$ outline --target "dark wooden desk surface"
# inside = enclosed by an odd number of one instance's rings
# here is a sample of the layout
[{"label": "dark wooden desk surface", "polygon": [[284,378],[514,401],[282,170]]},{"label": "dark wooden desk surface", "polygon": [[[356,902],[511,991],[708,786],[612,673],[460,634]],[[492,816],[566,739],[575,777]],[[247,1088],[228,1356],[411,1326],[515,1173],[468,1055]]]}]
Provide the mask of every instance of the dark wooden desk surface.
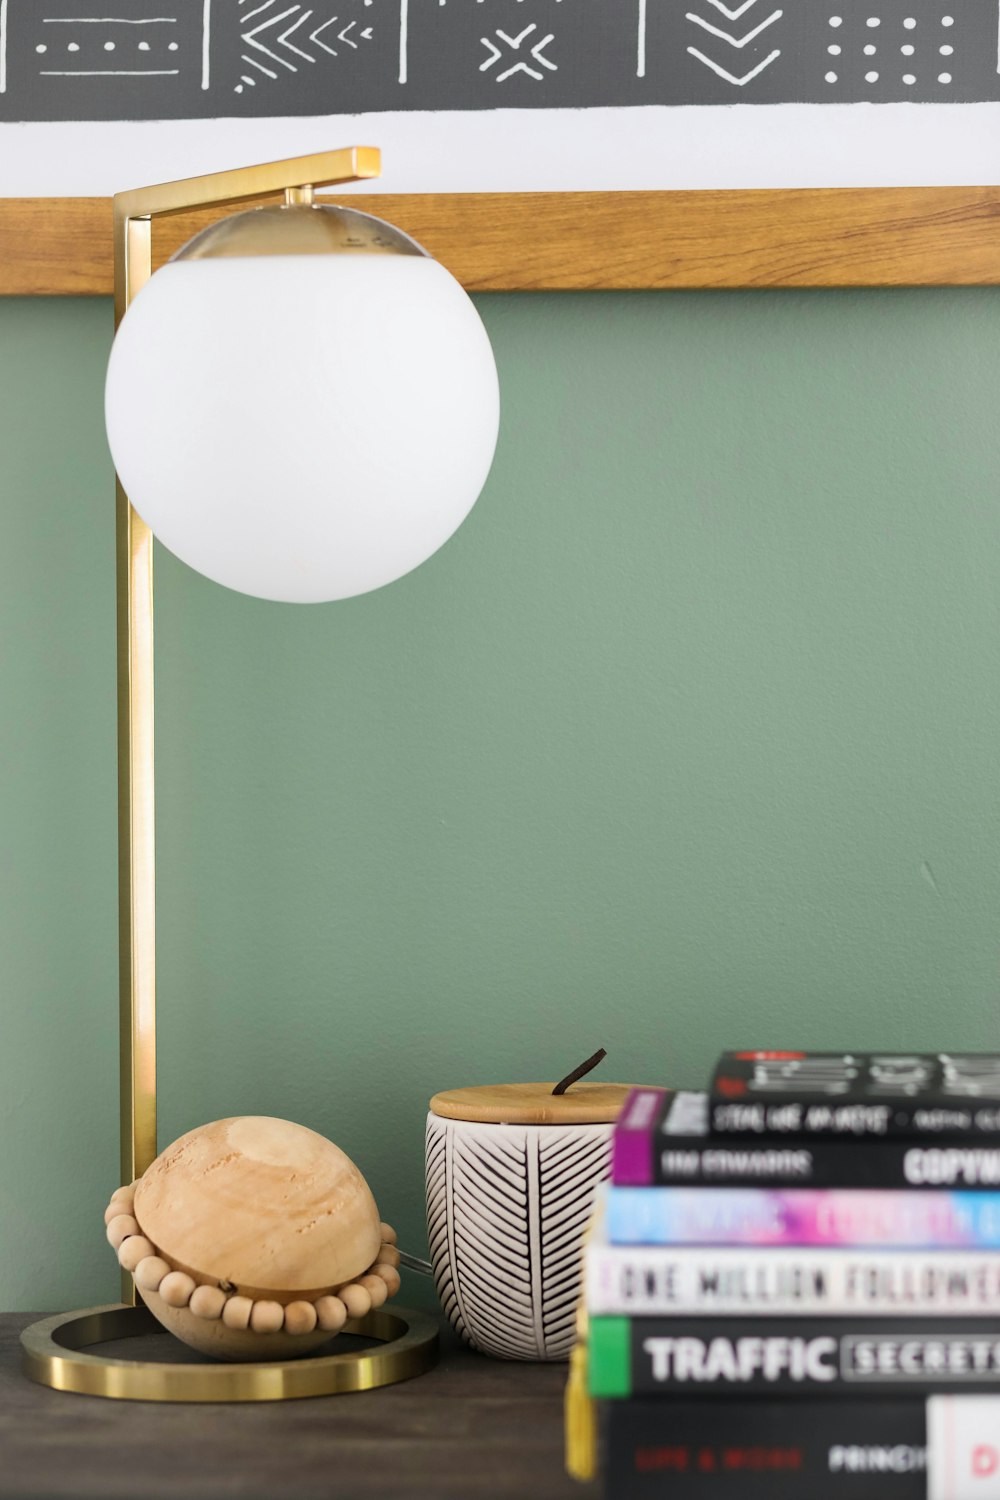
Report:
[{"label": "dark wooden desk surface", "polygon": [[[20,1330],[35,1317],[0,1314],[0,1496],[12,1500],[222,1500],[467,1500],[594,1500],[596,1487],[574,1483],[562,1469],[562,1398],[567,1366],[516,1364],[477,1356],[444,1335],[441,1364],[422,1377],[374,1392],[289,1402],[236,1405],[163,1405],[108,1400],[53,1391],[27,1380],[20,1371]],[[164,1335],[163,1346],[177,1347]]]}]

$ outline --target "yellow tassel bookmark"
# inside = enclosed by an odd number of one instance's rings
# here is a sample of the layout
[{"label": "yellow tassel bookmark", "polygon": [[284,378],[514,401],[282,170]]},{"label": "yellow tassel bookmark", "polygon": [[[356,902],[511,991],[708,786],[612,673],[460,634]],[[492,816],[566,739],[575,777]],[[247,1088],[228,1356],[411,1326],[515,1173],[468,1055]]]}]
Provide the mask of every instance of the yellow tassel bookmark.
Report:
[{"label": "yellow tassel bookmark", "polygon": [[581,1481],[589,1481],[595,1477],[597,1469],[597,1430],[595,1405],[588,1391],[586,1345],[581,1342],[576,1345],[570,1356],[570,1369],[565,1396],[565,1467],[572,1477]]}]

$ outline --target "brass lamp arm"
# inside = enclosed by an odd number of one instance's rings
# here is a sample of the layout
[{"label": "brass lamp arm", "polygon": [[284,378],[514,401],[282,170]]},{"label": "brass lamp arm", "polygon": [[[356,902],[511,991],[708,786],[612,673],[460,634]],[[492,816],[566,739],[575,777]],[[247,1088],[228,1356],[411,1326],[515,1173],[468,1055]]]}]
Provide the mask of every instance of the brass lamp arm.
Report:
[{"label": "brass lamp arm", "polygon": [[149,277],[150,220],[177,214],[201,207],[221,207],[282,192],[291,193],[379,177],[382,164],[378,147],[354,146],[125,191],[114,195],[115,273],[116,323],[120,321],[130,301]]}]

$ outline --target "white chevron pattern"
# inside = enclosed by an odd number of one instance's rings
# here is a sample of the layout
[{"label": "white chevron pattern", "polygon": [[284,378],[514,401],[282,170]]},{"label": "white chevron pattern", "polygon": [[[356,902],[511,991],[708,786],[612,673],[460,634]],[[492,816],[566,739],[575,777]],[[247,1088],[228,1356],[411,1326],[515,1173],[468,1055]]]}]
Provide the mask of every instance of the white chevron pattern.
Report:
[{"label": "white chevron pattern", "polygon": [[708,0],[731,22],[736,21],[758,1],[756,0],[746,0],[740,5],[736,9],[732,10],[721,0]]},{"label": "white chevron pattern", "polygon": [[727,32],[710,24],[709,22],[693,13],[687,13],[686,19],[701,27],[713,35],[730,43],[734,46],[741,49],[746,46],[783,15],[782,10],[778,10],[742,37],[738,38]]},{"label": "white chevron pattern", "polygon": [[[347,21],[338,32],[333,30],[342,20],[337,15],[327,16],[310,30],[305,29],[316,17],[316,12],[297,2],[275,10],[281,0],[264,0],[254,6],[252,0],[240,0],[240,40],[251,51],[242,55],[243,62],[272,79],[282,76],[261,60],[261,54],[286,72],[297,73],[303,63],[315,64],[320,52],[336,58],[339,54],[335,41],[354,51],[359,50],[359,40],[369,41],[374,34],[371,25],[359,30],[356,20]],[[256,82],[255,76],[244,75],[234,90],[238,93]],[[281,32],[275,29],[287,21],[288,25]],[[253,6],[248,10],[242,9],[247,3]],[[262,33],[268,33],[265,41]]]},{"label": "white chevron pattern", "polygon": [[707,57],[696,48],[688,47],[687,52],[695,57],[718,75],[734,85],[742,87],[766,69],[780,54],[780,50],[776,49],[758,65],[741,77],[736,76],[711,59]]},{"label": "white chevron pattern", "polygon": [[[784,12],[778,8],[755,24],[750,13],[762,0],[743,0],[742,4],[732,8],[721,0],[707,0],[731,25],[745,17],[744,25],[750,28],[738,33],[724,28],[708,18],[693,11],[686,12],[685,20],[730,47],[740,51],[749,46],[782,19]],[[688,54],[731,85],[742,88],[766,70],[781,54],[781,48],[775,47],[751,68],[739,74],[731,70],[726,61],[708,55],[697,47],[690,45],[686,48]]]}]

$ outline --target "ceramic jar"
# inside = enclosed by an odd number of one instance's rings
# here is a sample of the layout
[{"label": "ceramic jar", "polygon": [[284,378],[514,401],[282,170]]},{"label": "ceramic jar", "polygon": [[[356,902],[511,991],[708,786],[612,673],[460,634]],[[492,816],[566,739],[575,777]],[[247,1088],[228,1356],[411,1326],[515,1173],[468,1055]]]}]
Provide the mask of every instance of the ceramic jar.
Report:
[{"label": "ceramic jar", "polygon": [[565,1094],[553,1097],[551,1084],[500,1085],[449,1091],[432,1098],[426,1127],[426,1177],[428,1238],[436,1285],[443,1309],[460,1335],[481,1352],[505,1359],[566,1360],[574,1343],[576,1307],[580,1291],[582,1244],[598,1184],[610,1176],[612,1125],[629,1089],[622,1085],[581,1083]]}]

